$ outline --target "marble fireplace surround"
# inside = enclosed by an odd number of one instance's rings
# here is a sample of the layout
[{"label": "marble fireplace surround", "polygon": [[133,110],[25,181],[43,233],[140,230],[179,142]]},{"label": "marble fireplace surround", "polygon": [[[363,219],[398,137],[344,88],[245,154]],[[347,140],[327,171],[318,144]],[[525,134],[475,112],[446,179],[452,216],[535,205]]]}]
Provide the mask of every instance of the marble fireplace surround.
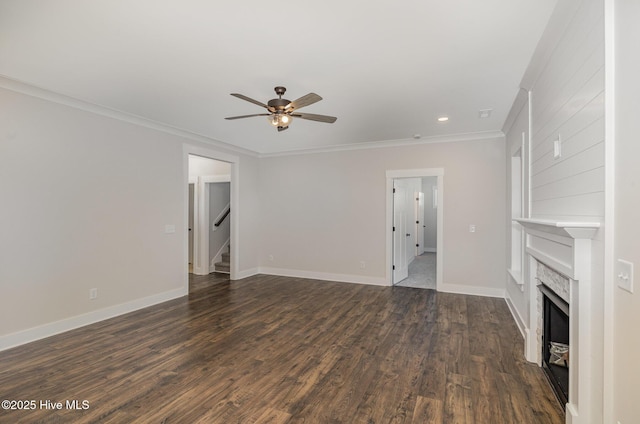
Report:
[{"label": "marble fireplace surround", "polygon": [[541,365],[542,309],[540,305],[541,294],[536,281],[542,279],[547,286],[569,303],[569,343],[571,347],[569,375],[569,399],[566,405],[566,423],[571,424],[591,423],[590,410],[592,394],[596,388],[592,386],[592,355],[590,342],[591,325],[590,314],[592,301],[591,284],[591,242],[600,227],[600,222],[581,222],[523,218],[514,220],[524,227],[526,234],[526,252],[528,257],[530,286],[529,301],[530,319],[525,341],[526,359]]}]

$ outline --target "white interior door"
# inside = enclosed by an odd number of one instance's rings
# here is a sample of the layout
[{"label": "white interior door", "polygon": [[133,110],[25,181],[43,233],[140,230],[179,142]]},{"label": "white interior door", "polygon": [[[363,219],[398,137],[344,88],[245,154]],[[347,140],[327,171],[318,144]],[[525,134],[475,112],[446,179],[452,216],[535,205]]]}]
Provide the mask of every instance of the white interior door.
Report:
[{"label": "white interior door", "polygon": [[393,283],[395,284],[407,278],[408,274],[407,247],[407,202],[406,204],[407,190],[406,185],[400,180],[394,180],[393,211],[394,228],[393,237]]},{"label": "white interior door", "polygon": [[425,196],[423,192],[415,192],[415,220],[417,240],[416,245],[416,257],[424,253],[424,246],[425,242],[424,235],[424,229],[425,225],[424,221],[425,211]]},{"label": "white interior door", "polygon": [[188,263],[193,265],[194,241],[194,230],[193,232],[194,226],[194,184],[190,182],[189,186],[188,223]]}]

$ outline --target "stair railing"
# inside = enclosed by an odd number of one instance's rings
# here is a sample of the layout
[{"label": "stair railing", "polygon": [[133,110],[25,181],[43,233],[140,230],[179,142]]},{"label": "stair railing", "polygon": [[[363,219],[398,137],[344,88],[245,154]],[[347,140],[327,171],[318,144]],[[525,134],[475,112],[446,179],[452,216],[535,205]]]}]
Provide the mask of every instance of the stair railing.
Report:
[{"label": "stair railing", "polygon": [[219,227],[228,216],[230,213],[230,204],[228,204],[221,214],[217,220],[214,224],[214,227]]}]

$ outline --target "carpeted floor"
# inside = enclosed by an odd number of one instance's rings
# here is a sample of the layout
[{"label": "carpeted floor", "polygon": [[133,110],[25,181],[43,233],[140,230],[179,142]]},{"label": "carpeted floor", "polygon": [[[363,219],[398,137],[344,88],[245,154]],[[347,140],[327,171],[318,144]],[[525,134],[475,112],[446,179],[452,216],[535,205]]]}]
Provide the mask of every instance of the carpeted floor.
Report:
[{"label": "carpeted floor", "polygon": [[436,289],[436,253],[424,253],[423,255],[417,256],[409,266],[408,278],[405,279],[396,284],[398,286],[431,289]]}]

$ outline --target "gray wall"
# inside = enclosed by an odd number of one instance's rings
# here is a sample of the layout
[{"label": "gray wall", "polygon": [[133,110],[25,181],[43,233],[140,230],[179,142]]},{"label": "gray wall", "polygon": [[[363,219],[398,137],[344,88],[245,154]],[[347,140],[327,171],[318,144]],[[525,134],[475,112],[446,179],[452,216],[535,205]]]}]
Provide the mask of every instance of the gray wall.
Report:
[{"label": "gray wall", "polygon": [[[505,146],[503,138],[490,139],[374,149],[262,158],[260,170],[262,217],[265,224],[261,231],[262,248],[261,267],[275,271],[319,276],[334,275],[352,276],[354,280],[385,281],[386,245],[388,225],[386,213],[386,170],[444,168],[444,239],[443,290],[463,289],[503,295],[505,285],[505,174]],[[477,233],[469,233],[468,225],[476,223]],[[360,268],[361,261],[366,262],[366,268]]]},{"label": "gray wall", "polygon": [[[186,271],[187,177],[182,143],[233,154],[239,158],[240,186],[239,268],[243,273],[257,270],[257,242],[253,239],[258,231],[257,195],[258,159],[190,139],[82,109],[83,105],[72,107],[4,88],[0,88],[0,213],[3,228],[0,242],[0,348],[51,334],[125,311],[186,294]],[[98,288],[98,298],[90,301],[88,295],[90,288]],[[165,225],[175,225],[175,233],[165,233]],[[55,95],[44,93],[55,100]]]}]

